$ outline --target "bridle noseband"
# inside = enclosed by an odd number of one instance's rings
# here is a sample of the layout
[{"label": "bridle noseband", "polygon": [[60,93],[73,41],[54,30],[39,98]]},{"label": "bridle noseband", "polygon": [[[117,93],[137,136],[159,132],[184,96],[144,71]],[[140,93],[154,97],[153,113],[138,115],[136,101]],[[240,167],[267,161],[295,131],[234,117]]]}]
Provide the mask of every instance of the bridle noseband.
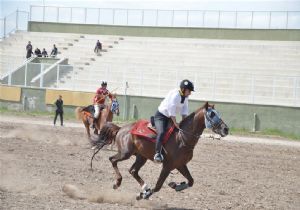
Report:
[{"label": "bridle noseband", "polygon": [[111,108],[111,112],[115,114],[116,114],[116,112],[119,108],[119,104],[117,100],[115,99],[112,100]]},{"label": "bridle noseband", "polygon": [[[205,124],[206,128],[212,128],[214,130],[218,129],[222,125],[223,121],[220,117],[219,114],[212,110],[214,109],[210,108],[208,110],[204,111],[205,120]],[[210,113],[214,113],[215,115],[212,117],[211,118]]]},{"label": "bridle noseband", "polygon": [[[212,110],[214,109],[210,108],[207,110],[203,110],[204,114],[205,122],[205,127],[208,128],[212,128],[214,130],[218,129],[222,125],[223,121],[220,117],[219,114]],[[186,131],[182,129],[179,129],[179,131],[180,133],[188,135],[197,139],[198,140],[201,136],[201,134],[194,134]],[[184,139],[185,138],[181,138],[181,140],[184,146],[189,146],[193,148],[192,146],[188,145]],[[209,114],[213,112],[215,114],[212,118]]]}]

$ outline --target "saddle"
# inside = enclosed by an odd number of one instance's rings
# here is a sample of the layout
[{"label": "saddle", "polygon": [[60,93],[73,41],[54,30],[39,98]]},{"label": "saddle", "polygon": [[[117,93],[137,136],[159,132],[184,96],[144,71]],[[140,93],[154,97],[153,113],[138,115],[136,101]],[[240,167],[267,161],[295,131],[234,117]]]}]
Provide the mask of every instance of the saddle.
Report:
[{"label": "saddle", "polygon": [[155,127],[154,116],[151,116],[150,121],[147,126],[147,127],[156,133],[157,133],[157,131]]},{"label": "saddle", "polygon": [[85,107],[84,106],[83,111],[88,113],[92,115],[94,115],[95,111],[95,110],[93,105],[90,105]]},{"label": "saddle", "polygon": [[[154,143],[156,142],[156,138],[157,134],[156,130],[153,126],[151,121],[150,123],[148,120],[143,119],[138,121],[137,121],[131,130],[130,133],[137,136],[144,137],[145,139]],[[170,126],[169,125],[166,133],[163,139],[163,142],[161,143],[165,144],[169,139],[175,128],[174,124]],[[153,118],[153,122],[154,124],[154,120]]]},{"label": "saddle", "polygon": [[[95,112],[95,109],[93,105],[89,105],[85,107],[81,110],[85,113],[83,114],[85,114],[90,117],[93,117]],[[101,106],[100,107],[100,113],[105,107],[105,105]]]}]

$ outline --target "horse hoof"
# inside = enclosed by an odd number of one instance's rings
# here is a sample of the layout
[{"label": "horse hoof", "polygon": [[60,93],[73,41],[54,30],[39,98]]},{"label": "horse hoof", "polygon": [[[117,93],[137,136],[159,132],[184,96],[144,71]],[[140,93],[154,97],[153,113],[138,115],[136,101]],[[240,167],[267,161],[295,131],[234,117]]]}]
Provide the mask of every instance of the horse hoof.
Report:
[{"label": "horse hoof", "polygon": [[142,194],[144,193],[141,193],[136,196],[136,200],[141,200],[142,198]]},{"label": "horse hoof", "polygon": [[118,187],[118,185],[116,184],[115,185],[114,183],[113,188],[115,191]]},{"label": "horse hoof", "polygon": [[175,187],[175,191],[181,191],[188,188],[189,186],[187,183],[183,182],[179,184]]},{"label": "horse hoof", "polygon": [[173,189],[175,189],[177,185],[175,182],[171,182],[167,185]]},{"label": "horse hoof", "polygon": [[154,192],[150,189],[148,189],[144,191],[137,195],[136,200],[146,199],[150,199],[149,198],[153,193]]},{"label": "horse hoof", "polygon": [[149,198],[153,193],[152,194],[152,190],[149,189],[148,191],[144,192],[142,198],[145,199],[149,199]]}]

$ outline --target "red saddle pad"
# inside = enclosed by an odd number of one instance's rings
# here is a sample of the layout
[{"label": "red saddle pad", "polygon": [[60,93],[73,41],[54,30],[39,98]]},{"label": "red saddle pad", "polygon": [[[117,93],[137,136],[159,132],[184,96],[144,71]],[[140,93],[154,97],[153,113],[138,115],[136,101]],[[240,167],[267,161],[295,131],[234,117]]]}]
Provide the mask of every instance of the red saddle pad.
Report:
[{"label": "red saddle pad", "polygon": [[[149,128],[148,127],[149,121],[147,120],[138,120],[133,127],[130,132],[135,135],[142,137],[143,137],[148,140],[154,143],[156,142],[156,138],[157,134],[156,132]],[[166,133],[163,139],[163,144],[165,144],[168,140],[171,134],[173,133],[175,127],[174,125],[170,127]]]}]

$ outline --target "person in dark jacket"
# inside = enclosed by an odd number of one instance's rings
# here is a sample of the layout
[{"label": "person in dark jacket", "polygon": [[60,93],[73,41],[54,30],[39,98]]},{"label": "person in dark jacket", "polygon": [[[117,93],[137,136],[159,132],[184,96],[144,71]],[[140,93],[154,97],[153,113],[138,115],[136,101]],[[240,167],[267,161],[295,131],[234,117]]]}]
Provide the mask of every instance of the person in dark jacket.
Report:
[{"label": "person in dark jacket", "polygon": [[34,54],[38,57],[42,57],[42,54],[39,48],[36,48],[34,52]]},{"label": "person in dark jacket", "polygon": [[102,44],[98,39],[94,50],[95,54],[96,53],[100,52],[102,49]]},{"label": "person in dark jacket", "polygon": [[56,101],[55,103],[56,109],[56,111],[54,121],[54,125],[56,124],[56,120],[58,115],[60,115],[61,126],[63,126],[63,102],[62,97],[60,94],[59,97]]},{"label": "person in dark jacket", "polygon": [[58,52],[58,50],[55,44],[54,43],[53,48],[50,55],[52,57],[56,57],[56,56]]},{"label": "person in dark jacket", "polygon": [[47,50],[46,52],[45,48],[43,48],[42,55],[44,57],[48,57]]},{"label": "person in dark jacket", "polygon": [[32,44],[31,46],[31,41],[29,41],[26,47],[26,51],[27,51],[26,57],[27,59],[30,58],[33,53],[32,49],[33,50]]}]

